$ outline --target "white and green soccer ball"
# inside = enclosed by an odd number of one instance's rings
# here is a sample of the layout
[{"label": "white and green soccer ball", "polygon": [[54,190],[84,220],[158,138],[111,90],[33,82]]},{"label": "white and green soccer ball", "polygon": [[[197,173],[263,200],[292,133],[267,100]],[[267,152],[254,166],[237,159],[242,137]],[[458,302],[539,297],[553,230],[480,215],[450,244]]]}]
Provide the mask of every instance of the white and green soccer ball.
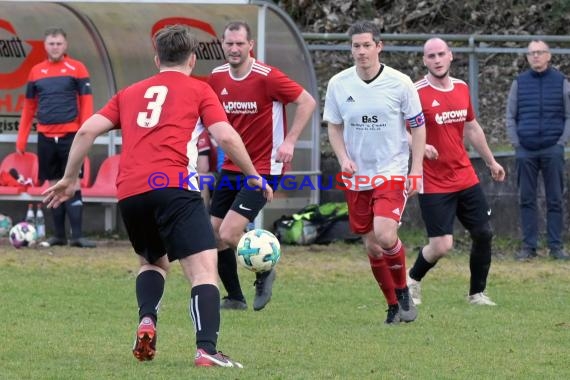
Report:
[{"label": "white and green soccer ball", "polygon": [[12,223],[12,219],[8,216],[6,215],[0,214],[0,237],[3,237],[8,236],[9,232],[13,225]]},{"label": "white and green soccer ball", "polygon": [[271,270],[277,263],[281,256],[280,244],[278,239],[270,232],[262,229],[254,229],[242,235],[237,247],[237,259],[240,264],[247,269],[254,272],[265,272]]}]

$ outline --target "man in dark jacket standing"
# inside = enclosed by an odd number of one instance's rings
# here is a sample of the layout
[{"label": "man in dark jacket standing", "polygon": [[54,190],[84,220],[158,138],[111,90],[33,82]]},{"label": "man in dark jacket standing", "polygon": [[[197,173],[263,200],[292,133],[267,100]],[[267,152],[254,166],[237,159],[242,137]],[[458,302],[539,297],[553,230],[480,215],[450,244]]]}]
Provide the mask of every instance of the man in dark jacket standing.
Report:
[{"label": "man in dark jacket standing", "polygon": [[566,260],[570,257],[564,251],[562,238],[563,220],[564,156],[564,147],[570,132],[570,84],[563,74],[550,66],[551,54],[548,46],[544,41],[536,40],[529,43],[526,55],[531,69],[520,74],[513,82],[509,93],[507,107],[507,134],[516,151],[517,174],[520,193],[520,209],[523,239],[522,249],[515,258],[524,262],[537,256],[538,226],[537,203],[537,190],[538,174],[542,171],[546,201],[547,213],[546,217],[547,243],[550,250],[550,256],[555,259]]}]

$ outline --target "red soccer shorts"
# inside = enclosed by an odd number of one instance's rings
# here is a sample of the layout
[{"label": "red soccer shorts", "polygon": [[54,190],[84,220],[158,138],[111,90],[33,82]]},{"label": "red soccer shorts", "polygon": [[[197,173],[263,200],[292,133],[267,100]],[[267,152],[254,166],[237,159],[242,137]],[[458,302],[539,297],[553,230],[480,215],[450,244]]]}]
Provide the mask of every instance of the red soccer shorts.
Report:
[{"label": "red soccer shorts", "polygon": [[399,223],[404,210],[407,199],[407,190],[401,188],[404,186],[400,182],[392,184],[393,181],[388,181],[381,187],[363,191],[359,191],[345,190],[345,197],[347,202],[349,213],[349,222],[351,230],[357,234],[365,234],[372,230],[374,217],[378,216],[392,219]]}]

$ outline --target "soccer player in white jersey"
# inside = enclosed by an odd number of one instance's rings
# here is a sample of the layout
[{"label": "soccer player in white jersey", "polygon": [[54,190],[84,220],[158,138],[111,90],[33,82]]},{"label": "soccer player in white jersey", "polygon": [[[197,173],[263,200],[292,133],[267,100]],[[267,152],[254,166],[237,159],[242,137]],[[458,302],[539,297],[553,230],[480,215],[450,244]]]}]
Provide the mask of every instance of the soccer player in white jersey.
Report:
[{"label": "soccer player in white jersey", "polygon": [[[348,32],[351,39],[351,50],[355,65],[333,76],[329,82],[326,95],[323,119],[327,122],[330,142],[340,164],[349,211],[350,228],[356,233],[362,235],[372,271],[388,303],[388,312],[385,324],[395,324],[401,320],[407,322],[415,320],[417,313],[406,284],[405,249],[398,236],[398,227],[408,197],[421,187],[422,164],[425,142],[424,119],[418,95],[409,77],[381,63],[379,55],[383,48],[379,27],[371,21],[361,21],[352,25]],[[412,143],[412,160],[410,169],[408,165],[410,152],[407,138],[406,123],[411,127]]]},{"label": "soccer player in white jersey", "polygon": [[419,198],[421,211],[430,243],[419,250],[417,260],[409,271],[408,285],[415,303],[421,303],[420,282],[430,269],[435,266],[438,260],[450,251],[453,245],[453,227],[456,216],[469,232],[472,240],[470,263],[471,278],[468,299],[471,304],[482,305],[496,305],[484,292],[492,258],[491,248],[492,232],[489,222],[491,212],[464,145],[464,138],[475,148],[490,170],[493,180],[504,181],[505,172],[501,165],[496,162],[488,146],[483,130],[475,118],[467,83],[448,75],[453,56],[446,42],[439,38],[432,38],[425,43],[423,61],[429,73],[415,84],[419,94],[426,121],[427,140],[424,173],[423,191]]}]

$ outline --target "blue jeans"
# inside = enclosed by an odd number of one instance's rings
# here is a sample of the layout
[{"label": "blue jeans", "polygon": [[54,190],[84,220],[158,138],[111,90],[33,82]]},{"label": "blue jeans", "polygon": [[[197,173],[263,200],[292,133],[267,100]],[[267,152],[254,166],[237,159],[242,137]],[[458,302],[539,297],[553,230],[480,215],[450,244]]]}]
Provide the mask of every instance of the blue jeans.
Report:
[{"label": "blue jeans", "polygon": [[554,146],[535,151],[527,150],[519,146],[516,150],[517,178],[520,194],[520,199],[519,203],[523,238],[523,248],[536,248],[538,236],[537,194],[538,174],[542,171],[546,201],[546,218],[547,244],[550,249],[562,248],[563,210],[564,168],[564,147],[558,144]]}]

